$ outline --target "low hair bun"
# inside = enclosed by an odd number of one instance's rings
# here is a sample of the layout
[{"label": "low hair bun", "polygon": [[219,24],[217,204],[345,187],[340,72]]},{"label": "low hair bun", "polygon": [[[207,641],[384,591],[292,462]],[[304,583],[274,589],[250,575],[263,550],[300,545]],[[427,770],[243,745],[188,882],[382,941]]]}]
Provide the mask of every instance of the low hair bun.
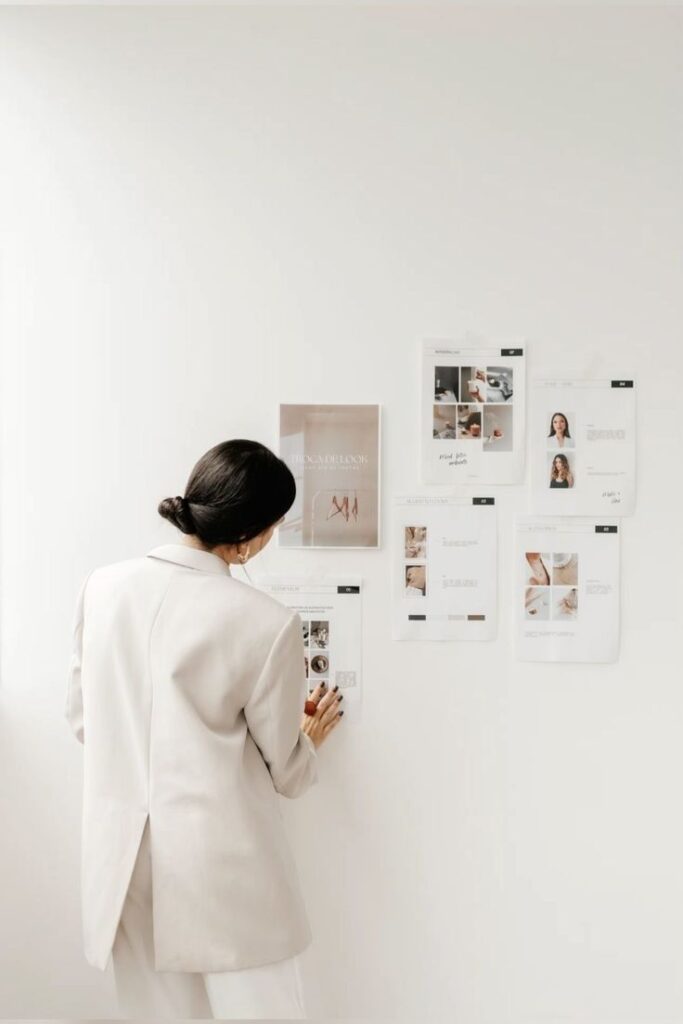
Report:
[{"label": "low hair bun", "polygon": [[195,465],[184,489],[184,497],[165,498],[158,506],[159,514],[186,534],[191,534],[209,551],[220,545],[233,545],[251,540],[278,523],[294,503],[296,492],[295,479],[285,462],[260,443],[241,438],[218,444],[204,454]]},{"label": "low hair bun", "polygon": [[173,524],[182,532],[186,534],[192,534],[194,531],[194,525],[188,503],[184,497],[179,496],[162,499],[158,507],[158,514]]}]

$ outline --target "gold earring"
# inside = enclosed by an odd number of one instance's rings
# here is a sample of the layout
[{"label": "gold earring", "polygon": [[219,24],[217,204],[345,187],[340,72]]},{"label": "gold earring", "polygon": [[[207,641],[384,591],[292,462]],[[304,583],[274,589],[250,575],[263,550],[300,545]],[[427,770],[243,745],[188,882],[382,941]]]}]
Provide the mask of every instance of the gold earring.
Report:
[{"label": "gold earring", "polygon": [[238,557],[241,564],[245,564],[245,563],[248,559],[249,554],[249,550],[248,548],[246,553],[241,553],[243,552],[238,553]]}]

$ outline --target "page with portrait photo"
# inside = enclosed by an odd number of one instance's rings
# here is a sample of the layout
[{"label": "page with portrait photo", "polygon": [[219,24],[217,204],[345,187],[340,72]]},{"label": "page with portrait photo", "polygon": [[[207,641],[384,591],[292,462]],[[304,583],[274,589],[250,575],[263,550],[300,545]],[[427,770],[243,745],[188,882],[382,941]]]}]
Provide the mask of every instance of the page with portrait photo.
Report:
[{"label": "page with portrait photo", "polygon": [[392,553],[393,569],[393,637],[399,640],[493,640],[496,634],[496,588],[497,542],[495,501],[493,497],[445,497],[418,495],[395,496],[393,503]]},{"label": "page with portrait photo", "polygon": [[352,720],[360,715],[362,664],[362,582],[358,577],[334,576],[295,576],[269,574],[258,577],[256,585],[280,602],[298,613],[302,621],[302,634],[304,649],[304,669],[310,691],[323,681],[330,687],[338,686],[344,695],[343,705],[346,717]]},{"label": "page with portrait photo", "polygon": [[514,555],[516,562],[514,599],[516,647],[519,659],[529,661],[584,662],[611,662],[617,660],[619,648],[620,565],[618,522],[578,518],[523,518],[516,525]]},{"label": "page with portrait photo", "polygon": [[634,511],[636,494],[635,391],[633,378],[614,377],[593,380],[581,379],[540,378],[532,381],[530,391],[530,408],[532,511],[539,514],[556,515],[630,515]]},{"label": "page with portrait photo", "polygon": [[512,484],[521,481],[524,468],[524,441],[525,361],[523,347],[463,347],[446,342],[424,342],[422,350],[421,399],[421,457],[423,483],[447,484],[458,483]]},{"label": "page with portrait photo", "polygon": [[281,547],[331,548],[373,548],[379,546],[380,458],[380,405],[309,405],[281,404],[279,416],[280,455],[293,473],[297,488],[296,499],[278,532],[278,542]]}]

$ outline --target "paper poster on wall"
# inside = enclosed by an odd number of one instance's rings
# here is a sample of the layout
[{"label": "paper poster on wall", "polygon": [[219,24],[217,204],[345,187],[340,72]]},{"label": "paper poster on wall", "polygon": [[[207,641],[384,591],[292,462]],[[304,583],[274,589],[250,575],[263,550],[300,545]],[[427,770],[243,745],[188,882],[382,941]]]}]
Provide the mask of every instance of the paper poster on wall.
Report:
[{"label": "paper poster on wall", "polygon": [[289,547],[319,547],[354,548],[377,547],[379,543],[379,523],[380,405],[307,405],[281,404],[280,409],[280,454],[294,475],[297,488],[296,500],[279,530],[279,545]]},{"label": "paper poster on wall", "polygon": [[615,377],[594,380],[540,379],[532,381],[530,405],[532,508],[535,513],[558,515],[630,515],[635,508],[635,389],[633,380]]},{"label": "paper poster on wall", "polygon": [[395,497],[393,504],[392,556],[394,567],[393,594],[393,637],[400,640],[492,640],[496,634],[496,583],[497,545],[495,501],[493,497],[450,497],[408,495]]},{"label": "paper poster on wall", "polygon": [[516,567],[514,600],[518,657],[522,660],[566,662],[610,662],[617,659],[619,648],[619,528],[617,522],[582,518],[528,519],[517,522],[515,550]]},{"label": "paper poster on wall", "polygon": [[359,714],[361,697],[362,629],[362,582],[359,578],[341,577],[304,577],[277,575],[267,575],[257,579],[257,585],[280,602],[298,613],[302,621],[302,633],[304,645],[304,663],[309,689],[313,689],[323,680],[331,687],[338,686],[344,695],[343,705],[346,716],[352,719]]},{"label": "paper poster on wall", "polygon": [[422,353],[422,400],[421,404],[422,478],[425,483],[447,484],[458,483],[512,484],[521,481],[524,468],[524,441],[525,361],[523,348],[495,347],[462,347],[446,342],[425,342]]}]

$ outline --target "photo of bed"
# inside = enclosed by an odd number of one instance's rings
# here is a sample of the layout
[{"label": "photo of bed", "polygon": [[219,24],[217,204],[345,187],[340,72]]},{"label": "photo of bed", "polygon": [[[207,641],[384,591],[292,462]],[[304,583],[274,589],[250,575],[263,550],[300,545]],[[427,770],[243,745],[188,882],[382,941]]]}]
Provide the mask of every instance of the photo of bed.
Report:
[{"label": "photo of bed", "polygon": [[434,402],[449,402],[454,403],[458,401],[460,397],[460,368],[457,366],[436,366],[434,373]]},{"label": "photo of bed", "polygon": [[512,367],[490,366],[486,370],[486,402],[493,403],[511,403],[513,396],[513,371]]}]

